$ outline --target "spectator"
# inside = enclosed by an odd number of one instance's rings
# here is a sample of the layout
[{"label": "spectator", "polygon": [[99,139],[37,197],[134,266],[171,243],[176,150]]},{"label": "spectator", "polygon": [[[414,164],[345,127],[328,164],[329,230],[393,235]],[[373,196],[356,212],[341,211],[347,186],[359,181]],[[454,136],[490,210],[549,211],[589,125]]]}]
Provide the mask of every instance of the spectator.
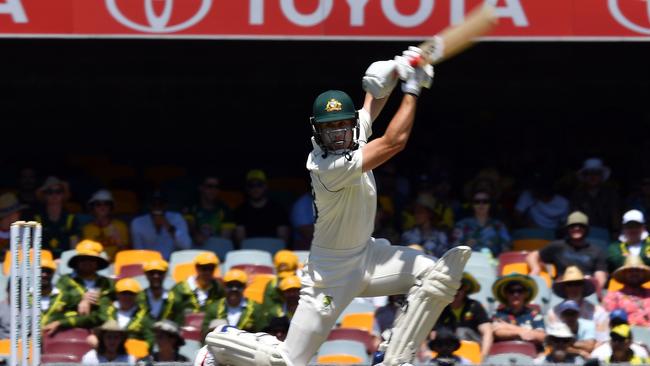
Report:
[{"label": "spectator", "polygon": [[246,180],[246,188],[247,200],[235,211],[235,220],[237,224],[235,235],[238,242],[250,237],[276,237],[281,239],[287,244],[289,240],[289,222],[288,215],[280,205],[268,198],[267,193],[267,181],[266,174],[260,170],[252,170],[247,173]]},{"label": "spectator", "polygon": [[9,339],[11,334],[11,312],[10,308],[11,304],[10,287],[10,281],[7,281],[5,291],[6,291],[6,295],[4,300],[0,301],[0,339]]},{"label": "spectator", "polygon": [[248,276],[243,270],[235,269],[231,269],[225,275],[223,279],[225,284],[225,296],[207,306],[205,310],[205,316],[203,324],[203,335],[212,330],[210,326],[211,321],[215,319],[225,319],[228,325],[251,332],[258,332],[265,328],[267,324],[267,320],[261,306],[254,301],[245,297],[243,293],[248,282]]},{"label": "spectator", "polygon": [[100,190],[95,192],[88,202],[93,221],[83,226],[82,231],[82,238],[100,242],[104,247],[104,249],[108,256],[110,262],[113,262],[117,251],[130,248],[129,243],[129,234],[127,226],[123,221],[113,217],[112,213],[114,209],[114,200],[109,190]]},{"label": "spectator", "polygon": [[64,318],[50,322],[44,326],[43,331],[44,335],[54,334],[57,330],[76,327],[93,328],[101,324],[101,320],[99,316],[100,300],[104,298],[110,300],[114,299],[114,285],[112,280],[96,272],[100,270],[106,268],[109,264],[106,258],[100,254],[103,249],[102,244],[88,240],[83,240],[76,246],[76,254],[69,259],[68,266],[74,270],[71,274],[62,275],[57,282],[56,286],[64,295],[64,301],[60,304]]},{"label": "spectator", "polygon": [[509,250],[511,238],[505,226],[501,221],[491,217],[491,209],[493,203],[488,192],[479,189],[472,196],[473,216],[465,218],[456,223],[453,235],[453,241],[458,245],[466,245],[471,247],[473,251],[482,252],[488,251],[494,258],[498,257],[501,252]]},{"label": "spectator", "polygon": [[152,331],[152,319],[150,318],[148,308],[137,301],[138,297],[142,291],[138,282],[132,278],[123,278],[116,282],[115,289],[117,301],[113,302],[110,298],[103,298],[101,301],[100,314],[101,320],[106,321],[111,319],[116,320],[120,327],[127,330],[127,338],[146,341],[152,350],[154,342],[154,337]]},{"label": "spectator", "polygon": [[[418,176],[416,188],[416,205],[418,200],[426,201],[428,206],[432,213],[432,221],[434,226],[443,230],[452,230],[454,223],[454,214],[452,208],[445,202],[439,200],[435,194],[436,190],[435,184],[433,178],[427,174],[422,174]],[[414,211],[413,213],[408,210],[402,213],[402,227],[406,230],[410,229],[417,224],[417,220],[414,216]]]},{"label": "spectator", "polygon": [[403,233],[401,241],[403,245],[418,244],[424,248],[426,253],[440,258],[450,247],[447,240],[447,236],[444,231],[435,226],[437,221],[435,210],[435,200],[432,195],[427,195],[421,194],[416,201],[414,212],[415,226],[411,229]]},{"label": "spectator", "polygon": [[575,343],[575,338],[574,334],[567,325],[561,322],[551,324],[547,328],[547,334],[545,341],[547,347],[548,353],[535,359],[535,364],[575,364],[580,365],[584,364],[585,359],[576,353],[572,352],[569,348]]},{"label": "spectator", "polygon": [[157,351],[141,360],[148,365],[159,362],[191,362],[188,358],[178,353],[180,349],[185,343],[185,341],[181,334],[179,326],[174,322],[167,320],[163,320],[155,323],[154,322],[153,329],[155,335],[156,347]]},{"label": "spectator", "polygon": [[381,334],[387,329],[392,329],[394,321],[401,308],[404,304],[406,299],[404,294],[399,295],[392,295],[388,296],[387,304],[383,306],[378,308],[375,312],[375,320],[378,326]]},{"label": "spectator", "polygon": [[644,215],[648,215],[650,212],[650,174],[646,174],[641,180],[640,189],[638,193],[629,198],[628,203],[628,207],[641,211]]},{"label": "spectator", "polygon": [[266,311],[273,311],[269,309],[283,305],[282,291],[279,288],[280,281],[285,278],[296,275],[299,263],[299,259],[293,251],[283,249],[278,251],[274,256],[274,264],[277,277],[272,278],[267,284],[265,288],[263,304]]},{"label": "spectator", "polygon": [[[609,334],[608,315],[604,308],[598,303],[593,303],[585,298],[595,293],[595,287],[592,281],[586,279],[578,267],[574,266],[569,266],[562,277],[553,283],[552,289],[555,294],[563,299],[575,301],[579,307],[580,318],[594,322],[595,326],[595,339],[599,344],[608,340]],[[547,326],[561,321],[559,315],[560,304],[559,304],[548,310],[546,317]]]},{"label": "spectator", "polygon": [[291,210],[290,219],[293,232],[293,250],[309,250],[313,236],[315,219],[314,212],[313,199],[312,194],[309,192],[302,195],[293,205]]},{"label": "spectator", "polygon": [[172,298],[171,311],[165,314],[165,319],[174,321],[178,324],[184,324],[184,320],[187,313],[204,312],[209,305],[218,301],[225,295],[223,286],[214,278],[214,273],[219,263],[217,256],[213,253],[209,252],[205,252],[196,256],[194,260],[196,275],[190,277],[186,280],[178,283],[171,288]]},{"label": "spectator", "polygon": [[218,177],[214,176],[206,176],[198,187],[199,197],[199,201],[188,209],[185,216],[193,238],[195,246],[201,246],[208,238],[216,236],[231,239],[235,225],[233,216],[229,206],[219,199],[220,187],[220,181]]},{"label": "spectator", "polygon": [[285,341],[286,337],[290,324],[289,319],[286,316],[282,317],[275,317],[271,319],[267,327],[262,331],[276,337],[280,341]]},{"label": "spectator", "polygon": [[526,227],[536,227],[554,230],[559,227],[566,218],[569,211],[569,201],[561,195],[555,193],[553,189],[553,181],[543,174],[537,173],[534,177],[533,186],[528,190],[524,190],[520,195],[515,205],[514,215],[517,222]]},{"label": "spectator", "polygon": [[467,272],[464,272],[460,287],[453,300],[443,311],[437,323],[436,328],[442,327],[454,330],[460,339],[477,342],[481,344],[481,353],[483,358],[487,357],[491,348],[493,341],[493,334],[492,325],[487,313],[483,306],[477,301],[469,298],[469,295],[480,292],[481,287],[475,278]]},{"label": "spectator", "polygon": [[[608,341],[599,346],[592,352],[591,357],[599,360],[604,361],[610,358],[612,354],[612,345],[608,335]],[[627,313],[622,309],[615,309],[610,314],[610,322],[609,326],[611,330],[617,326],[623,324],[628,324]],[[630,345],[630,347],[636,355],[642,358],[648,358],[648,353],[644,345],[635,342]]]},{"label": "spectator", "polygon": [[492,291],[495,298],[501,303],[498,308],[494,316],[492,325],[494,333],[494,342],[513,340],[520,340],[534,343],[540,350],[545,337],[543,314],[542,316],[538,307],[529,303],[536,296],[538,289],[535,281],[529,276],[516,273],[513,273],[508,275],[499,277],[492,286]]},{"label": "spectator", "polygon": [[34,215],[34,219],[42,224],[42,237],[43,249],[49,249],[53,254],[54,258],[59,258],[62,252],[74,247],[79,239],[80,234],[80,230],[77,218],[74,214],[66,212],[65,205],[70,196],[70,192],[68,183],[53,176],[49,176],[42,185],[36,192],[38,198],[43,203],[43,207]]},{"label": "spectator", "polygon": [[59,289],[54,286],[52,281],[57,267],[56,263],[48,258],[42,256],[41,261],[41,324],[48,324],[54,320],[63,318],[64,314],[63,304],[65,304],[64,295]]},{"label": "spectator", "polygon": [[645,226],[645,219],[643,213],[637,210],[631,210],[624,213],[622,222],[623,228],[620,242],[609,245],[607,251],[607,260],[610,273],[623,266],[627,256],[639,256],[646,265],[650,265],[650,238]]},{"label": "spectator", "polygon": [[631,347],[633,339],[631,330],[629,325],[625,324],[621,324],[613,328],[610,333],[612,351],[612,355],[604,361],[609,364],[623,364],[638,365],[650,363],[650,359],[641,357],[635,353]]},{"label": "spectator", "polygon": [[640,258],[636,256],[628,256],[624,265],[612,273],[612,278],[625,286],[617,291],[609,291],[603,300],[603,304],[606,310],[611,311],[619,308],[625,310],[629,320],[629,324],[641,326],[650,326],[650,289],[644,288],[643,284],[650,281],[650,267],[644,264]]},{"label": "spectator", "polygon": [[91,350],[84,354],[81,360],[81,364],[86,365],[94,365],[102,363],[126,363],[134,365],[136,361],[135,357],[127,354],[125,344],[127,337],[127,331],[119,326],[118,322],[112,319],[107,321],[100,327],[96,331],[96,336],[98,340],[98,348]]},{"label": "spectator", "polygon": [[594,349],[596,344],[595,333],[595,326],[594,322],[589,320],[580,318],[580,307],[577,302],[570,300],[566,300],[558,306],[558,311],[561,321],[568,326],[575,336],[575,342],[568,347],[569,352],[577,354],[585,359],[589,358],[590,354]]},{"label": "spectator", "polygon": [[607,280],[607,266],[605,253],[599,248],[589,243],[587,239],[587,235],[589,224],[589,219],[584,213],[577,211],[568,216],[566,227],[567,235],[565,239],[552,242],[542,249],[528,254],[527,258],[527,262],[531,269],[530,275],[539,275],[544,264],[554,264],[558,276],[562,276],[568,266],[576,266],[586,275],[594,277],[598,282],[600,288],[604,288]]},{"label": "spectator", "polygon": [[20,204],[16,196],[10,192],[0,195],[0,260],[4,260],[5,252],[9,250],[10,240],[10,227],[12,223],[20,220],[21,216],[21,211],[25,209],[25,205]]},{"label": "spectator", "polygon": [[393,223],[394,219],[393,215],[390,211],[385,208],[381,201],[377,201],[377,208],[375,218],[374,230],[372,236],[372,237],[377,238],[383,238],[387,239],[390,243],[399,243],[401,235],[399,231],[396,230]]},{"label": "spectator", "polygon": [[300,280],[297,276],[294,275],[283,278],[280,282],[278,288],[280,295],[281,303],[277,305],[269,312],[271,316],[278,317],[286,317],[291,320],[297,307],[300,296],[301,284]]},{"label": "spectator", "polygon": [[451,330],[443,327],[436,332],[435,339],[429,341],[429,349],[437,354],[430,361],[431,364],[442,366],[463,365],[469,365],[473,364],[469,360],[453,354],[460,348],[461,343],[457,335]]},{"label": "spectator", "polygon": [[26,205],[28,210],[32,211],[36,207],[38,202],[36,194],[38,179],[36,171],[32,168],[26,167],[19,171],[17,183],[17,192],[18,200]]},{"label": "spectator", "polygon": [[607,228],[611,232],[618,232],[619,227],[620,207],[618,194],[615,189],[604,184],[608,179],[611,172],[610,168],[604,165],[601,159],[597,158],[591,158],[584,161],[582,168],[577,173],[578,178],[581,183],[574,193],[571,202],[572,209],[584,212],[590,219],[593,226]]},{"label": "spectator", "polygon": [[157,191],[153,194],[150,213],[134,218],[131,224],[131,231],[133,246],[136,249],[146,249],[159,251],[167,261],[174,250],[189,249],[192,245],[186,222],[180,213],[166,210],[166,200],[161,191]]},{"label": "spectator", "polygon": [[153,260],[143,264],[143,269],[149,284],[148,288],[142,292],[139,301],[145,305],[148,309],[150,318],[157,321],[164,319],[169,318],[174,300],[173,296],[173,292],[166,290],[163,286],[164,281],[168,268],[168,263],[163,260]]}]

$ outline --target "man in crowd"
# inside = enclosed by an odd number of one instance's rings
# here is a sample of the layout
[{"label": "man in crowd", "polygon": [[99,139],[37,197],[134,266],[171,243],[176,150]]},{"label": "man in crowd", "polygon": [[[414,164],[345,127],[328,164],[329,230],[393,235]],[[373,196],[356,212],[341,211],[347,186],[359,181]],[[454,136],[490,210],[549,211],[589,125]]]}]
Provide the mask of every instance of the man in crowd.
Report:
[{"label": "man in crowd", "polygon": [[37,196],[43,204],[42,208],[34,215],[34,220],[42,223],[42,241],[43,249],[51,250],[55,258],[59,258],[62,252],[74,247],[78,241],[80,236],[80,229],[77,216],[67,211],[65,205],[70,196],[70,189],[68,183],[53,176],[49,176],[44,183],[37,191]]},{"label": "man in crowd", "polygon": [[610,244],[607,249],[607,260],[609,272],[612,273],[624,265],[625,260],[627,256],[639,256],[645,264],[650,266],[650,238],[646,229],[645,222],[645,218],[642,212],[637,210],[630,210],[623,215],[622,224],[623,228],[621,237],[619,242]]},{"label": "man in crowd", "polygon": [[587,359],[596,346],[595,331],[595,326],[594,322],[586,319],[580,318],[580,307],[574,300],[566,300],[558,306],[558,310],[561,321],[568,326],[571,331],[575,336],[575,341],[569,346],[568,351],[579,355],[585,359]]},{"label": "man in crowd", "polygon": [[174,292],[166,290],[163,286],[164,281],[168,268],[168,263],[163,260],[153,260],[143,264],[143,270],[147,278],[149,284],[148,288],[141,292],[139,302],[143,303],[148,308],[150,317],[157,321],[171,317],[172,305],[174,302]]},{"label": "man in crowd", "polygon": [[551,324],[547,328],[545,342],[548,352],[548,353],[535,359],[535,364],[575,364],[579,365],[583,364],[585,359],[579,355],[570,351],[569,348],[575,341],[575,335],[569,328],[567,325],[561,322]]},{"label": "man in crowd", "polygon": [[185,214],[195,246],[200,246],[209,238],[215,236],[231,239],[235,225],[231,210],[224,202],[219,199],[220,185],[220,179],[213,175],[205,176],[198,188],[199,196],[198,202],[189,208]]},{"label": "man in crowd", "polygon": [[113,212],[115,204],[113,197],[110,191],[106,190],[100,190],[95,192],[88,202],[90,212],[93,217],[93,221],[83,226],[82,231],[82,238],[89,239],[102,243],[110,261],[113,261],[118,250],[130,249],[129,242],[129,234],[127,225],[121,220],[113,217]]},{"label": "man in crowd", "polygon": [[608,229],[611,232],[618,232],[619,227],[620,207],[619,196],[614,188],[605,184],[609,177],[611,172],[610,168],[604,165],[603,161],[598,158],[590,158],[585,160],[582,167],[577,173],[580,184],[574,193],[571,202],[572,209],[582,211],[590,218],[592,225]]}]

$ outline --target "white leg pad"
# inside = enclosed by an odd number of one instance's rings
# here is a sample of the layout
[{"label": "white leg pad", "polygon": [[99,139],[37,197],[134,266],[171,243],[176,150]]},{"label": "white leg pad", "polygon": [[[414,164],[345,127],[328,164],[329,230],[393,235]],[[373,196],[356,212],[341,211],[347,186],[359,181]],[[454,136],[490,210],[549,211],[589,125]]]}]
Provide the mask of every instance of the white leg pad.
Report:
[{"label": "white leg pad", "polygon": [[464,246],[459,246],[451,249],[435,264],[418,275],[416,284],[410,290],[405,307],[396,320],[391,335],[383,348],[386,350],[383,365],[388,366],[395,366],[407,363],[413,363],[416,352],[421,344],[429,334],[443,310],[453,299],[460,285],[464,268],[471,254],[471,248]]},{"label": "white leg pad", "polygon": [[240,330],[230,326],[220,326],[206,336],[205,341],[209,350],[212,354],[218,365],[245,366],[292,366],[285,352],[281,350],[283,343],[273,336],[265,333],[252,333]]}]

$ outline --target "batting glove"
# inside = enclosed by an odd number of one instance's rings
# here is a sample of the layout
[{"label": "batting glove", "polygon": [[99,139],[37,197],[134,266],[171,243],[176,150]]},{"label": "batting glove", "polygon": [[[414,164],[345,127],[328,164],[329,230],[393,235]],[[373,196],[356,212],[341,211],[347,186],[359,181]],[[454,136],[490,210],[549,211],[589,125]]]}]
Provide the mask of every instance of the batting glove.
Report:
[{"label": "batting glove", "polygon": [[430,88],[432,83],[434,74],[434,70],[432,65],[427,64],[421,67],[416,67],[411,75],[402,84],[402,91],[405,93],[411,94],[419,96],[421,88]]},{"label": "batting glove", "polygon": [[396,63],[393,59],[388,61],[379,61],[372,63],[366,71],[365,75],[362,80],[362,85],[363,89],[377,99],[381,99],[389,95],[397,84],[398,79],[396,73]]}]

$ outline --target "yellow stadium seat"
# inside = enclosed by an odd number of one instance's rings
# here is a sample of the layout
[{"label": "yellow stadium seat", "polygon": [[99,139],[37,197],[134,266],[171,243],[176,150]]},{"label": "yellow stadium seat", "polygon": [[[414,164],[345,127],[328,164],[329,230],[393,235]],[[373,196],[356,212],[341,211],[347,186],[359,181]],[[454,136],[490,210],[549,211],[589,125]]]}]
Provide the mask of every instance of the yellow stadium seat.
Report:
[{"label": "yellow stadium seat", "polygon": [[[480,364],[482,360],[480,344],[476,342],[470,341],[461,340],[461,345],[459,349],[454,352],[454,355],[465,358],[474,364]],[[435,351],[431,351],[431,357],[434,358],[438,355]]]},{"label": "yellow stadium seat", "polygon": [[[184,281],[191,276],[197,275],[196,274],[195,266],[193,262],[189,262],[185,263],[180,263],[174,266],[172,270],[172,277],[176,283]],[[216,278],[221,276],[220,267],[216,267],[214,273],[214,277]]]},{"label": "yellow stadium seat", "polygon": [[139,211],[139,205],[137,196],[135,192],[128,190],[112,190],[111,193],[112,193],[115,204],[114,214],[121,215],[136,215]]},{"label": "yellow stadium seat", "polygon": [[[11,269],[12,261],[12,257],[9,251],[6,255],[5,257],[5,261],[3,263],[3,272],[5,276],[9,276]],[[41,252],[41,256],[44,260],[45,259],[53,260],[53,257],[52,252],[46,249],[42,249]],[[30,261],[33,260],[33,250],[30,250]],[[22,259],[22,252],[19,252],[19,258]]]},{"label": "yellow stadium seat", "polygon": [[342,354],[332,354],[328,355],[324,355],[317,358],[317,363],[322,364],[360,364],[364,362],[364,360],[357,356]]},{"label": "yellow stadium seat", "polygon": [[505,265],[502,270],[502,275],[504,276],[512,273],[527,274],[530,272],[529,268],[527,263],[523,262],[520,262],[516,263],[510,263]]},{"label": "yellow stadium seat", "polygon": [[341,322],[341,328],[347,328],[360,329],[372,333],[374,321],[374,313],[370,312],[366,313],[351,313],[344,316]]},{"label": "yellow stadium seat", "polygon": [[0,339],[0,355],[4,355],[2,356],[9,355],[10,353],[10,349],[11,345],[10,343],[10,339]]},{"label": "yellow stadium seat", "polygon": [[116,276],[119,276],[120,272],[122,266],[126,265],[135,264],[141,264],[153,260],[163,260],[162,256],[160,252],[152,250],[137,250],[123,250],[116,253],[115,260],[115,268],[114,272]]},{"label": "yellow stadium seat", "polygon": [[128,354],[133,356],[138,359],[145,357],[149,355],[149,347],[147,342],[142,340],[129,338],[125,343],[125,347]]},{"label": "yellow stadium seat", "polygon": [[239,191],[234,190],[230,191],[226,190],[222,190],[219,194],[219,198],[231,208],[234,209],[240,206],[244,202],[245,198],[243,193]]},{"label": "yellow stadium seat", "polygon": [[513,246],[512,251],[533,251],[541,249],[545,247],[550,241],[543,239],[519,239],[513,241]]},{"label": "yellow stadium seat", "polygon": [[257,274],[250,280],[244,292],[244,296],[262,305],[264,298],[264,294],[267,284],[276,276],[271,274]]}]

